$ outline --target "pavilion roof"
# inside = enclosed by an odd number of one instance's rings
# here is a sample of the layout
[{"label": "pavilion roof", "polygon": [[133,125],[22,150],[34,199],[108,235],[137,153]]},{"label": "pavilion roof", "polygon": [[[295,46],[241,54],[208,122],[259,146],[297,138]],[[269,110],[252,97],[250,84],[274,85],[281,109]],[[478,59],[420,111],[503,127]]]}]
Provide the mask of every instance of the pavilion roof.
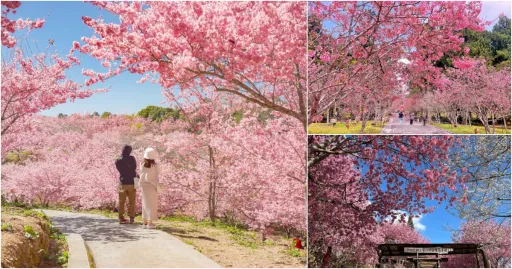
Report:
[{"label": "pavilion roof", "polygon": [[[447,253],[448,255],[455,254],[473,254],[478,253],[478,251],[482,246],[482,244],[470,243],[449,243],[427,244],[422,243],[420,244],[380,244],[378,247],[380,256],[416,256],[416,253],[407,253],[403,250],[406,248],[417,248],[430,249],[434,248],[453,249]],[[423,255],[434,255],[436,254],[431,252],[423,253],[419,252],[418,254]]]}]

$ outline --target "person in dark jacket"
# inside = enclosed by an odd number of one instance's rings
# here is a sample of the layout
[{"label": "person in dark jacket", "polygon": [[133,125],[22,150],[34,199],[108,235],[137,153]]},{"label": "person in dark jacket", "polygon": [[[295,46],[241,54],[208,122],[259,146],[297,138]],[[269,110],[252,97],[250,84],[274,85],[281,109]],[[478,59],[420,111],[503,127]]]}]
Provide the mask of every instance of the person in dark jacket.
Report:
[{"label": "person in dark jacket", "polygon": [[400,110],[399,115],[400,124],[402,124],[404,115],[402,111],[401,112]]},{"label": "person in dark jacket", "polygon": [[126,144],[123,148],[121,157],[116,160],[115,163],[116,167],[120,174],[119,193],[119,207],[118,205],[119,223],[121,224],[125,224],[128,222],[124,216],[125,210],[125,206],[126,198],[128,197],[129,206],[128,213],[130,219],[130,223],[134,223],[135,214],[135,210],[136,190],[134,184],[134,178],[138,176],[136,170],[137,166],[136,159],[130,155],[132,151],[132,147]]}]

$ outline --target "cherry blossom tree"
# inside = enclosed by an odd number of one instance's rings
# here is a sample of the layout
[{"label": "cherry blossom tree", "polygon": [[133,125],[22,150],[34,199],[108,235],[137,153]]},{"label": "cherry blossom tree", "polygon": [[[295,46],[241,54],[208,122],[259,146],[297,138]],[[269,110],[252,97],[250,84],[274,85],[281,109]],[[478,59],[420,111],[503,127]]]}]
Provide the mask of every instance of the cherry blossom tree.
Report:
[{"label": "cherry blossom tree", "polygon": [[[263,233],[269,233],[274,227],[305,232],[305,172],[303,131],[299,122],[288,116],[277,115],[262,122],[248,111],[238,124],[230,118],[237,105],[233,107],[222,105],[222,98],[211,98],[212,102],[200,102],[197,110],[186,114],[193,120],[169,119],[159,123],[132,116],[113,116],[103,119],[86,115],[73,115],[65,118],[35,117],[33,121],[36,125],[31,132],[25,132],[22,141],[14,143],[18,149],[30,152],[32,158],[22,163],[9,162],[3,166],[2,173],[3,194],[7,199],[46,204],[63,204],[79,208],[99,208],[114,209],[117,199],[116,187],[119,175],[112,162],[118,156],[123,144],[133,145],[133,154],[139,162],[146,146],[155,148],[161,153],[158,161],[162,166],[162,182],[167,188],[159,197],[159,210],[162,215],[184,214],[201,218],[235,220]],[[26,184],[34,179],[37,184]]]},{"label": "cherry blossom tree", "polygon": [[9,13],[16,14],[17,9],[21,6],[21,1],[1,1],[1,26],[2,26],[0,34],[2,42],[2,46],[10,48],[14,47],[17,43],[17,39],[11,35],[16,31],[28,28],[29,31],[36,28],[41,28],[45,22],[45,20],[37,19],[34,21],[27,19],[23,20],[23,19],[14,20],[8,18]]},{"label": "cherry blossom tree", "polygon": [[[487,65],[484,60],[473,58],[461,58],[453,61],[454,68],[447,68],[441,76],[444,81],[443,88],[439,87],[432,87],[430,92],[423,92],[419,94],[410,96],[405,100],[408,102],[413,102],[417,101],[418,107],[428,111],[433,111],[438,123],[440,122],[440,115],[442,112],[454,127],[458,126],[461,120],[463,124],[471,126],[472,116],[475,115],[485,128],[486,133],[495,133],[498,120],[502,121],[504,129],[508,128],[507,123],[510,117],[510,71],[509,67],[505,67],[498,69]],[[411,100],[420,96],[421,100]]]},{"label": "cherry blossom tree", "polygon": [[453,211],[462,219],[469,220],[489,220],[493,219],[499,222],[506,220],[510,220],[510,202],[511,196],[510,183],[510,145],[511,141],[509,136],[476,136],[470,138],[465,147],[450,154],[450,166],[454,169],[461,169],[466,168],[470,177],[466,183],[467,189],[466,191],[467,203],[463,204],[457,201],[454,204]]},{"label": "cherry blossom tree", "polygon": [[[2,136],[11,132],[16,128],[16,123],[24,121],[30,116],[38,112],[52,107],[70,100],[86,98],[92,95],[94,91],[88,90],[82,90],[82,85],[66,78],[65,72],[72,66],[79,64],[77,59],[69,55],[67,60],[61,59],[54,55],[49,58],[44,54],[37,55],[32,58],[26,58],[21,50],[16,50],[12,62],[2,62],[2,112],[1,116],[2,124]],[[55,62],[47,64],[48,59]]]},{"label": "cherry blossom tree", "polygon": [[1,115],[2,155],[10,149],[9,141],[24,128],[29,128],[30,117],[39,112],[65,102],[88,97],[97,91],[104,91],[104,89],[93,90],[84,89],[83,85],[68,78],[65,73],[72,67],[80,64],[79,60],[73,56],[74,48],[70,50],[69,54],[62,58],[55,54],[51,55],[46,52],[36,55],[26,55],[20,47],[16,47],[16,39],[9,34],[18,29],[29,28],[41,28],[45,21],[39,19],[33,22],[29,20],[20,20],[14,21],[7,18],[7,13],[14,13],[21,4],[20,2],[2,2],[2,45],[13,49],[3,51],[1,74],[2,78],[1,89],[2,102],[1,109]]},{"label": "cherry blossom tree", "polygon": [[309,61],[308,65],[309,83],[309,118],[313,119],[331,107],[336,102],[351,103],[355,92],[365,91],[368,87],[376,91],[389,91],[389,87],[367,84],[376,77],[381,77],[390,82],[382,85],[397,85],[406,82],[409,87],[430,85],[443,87],[445,81],[441,78],[441,69],[432,65],[444,55],[444,53],[461,51],[463,41],[461,29],[484,30],[484,22],[478,18],[481,7],[481,2],[446,2],[423,1],[421,2],[311,2],[309,6]]},{"label": "cherry blossom tree", "polygon": [[[509,268],[511,264],[511,230],[510,221],[501,224],[495,221],[492,220],[488,221],[469,221],[461,224],[460,229],[453,234],[452,238],[455,243],[475,243],[482,244],[491,268]],[[475,255],[454,255],[449,257],[449,261],[443,264],[443,267],[458,268],[469,268],[474,267],[478,264],[483,265],[482,255],[480,255],[478,263]]]},{"label": "cherry blossom tree", "polygon": [[[496,71],[493,67],[488,68],[483,60],[478,60],[466,59],[468,60],[455,61],[453,65],[457,68],[452,68],[447,71],[447,76],[449,79],[449,89],[453,92],[451,96],[442,96],[442,101],[450,104],[451,108],[447,110],[451,116],[452,123],[456,126],[456,122],[459,116],[458,110],[467,111],[463,106],[467,104],[469,110],[475,112],[478,118],[485,128],[486,133],[495,133],[495,123],[498,118],[502,118],[505,124],[506,118],[510,116],[510,69],[506,68]],[[489,124],[488,116],[491,116],[491,124]]]},{"label": "cherry blossom tree", "polygon": [[228,3],[199,2],[93,2],[94,5],[119,17],[120,23],[107,23],[100,19],[95,20],[89,17],[83,17],[83,22],[94,30],[95,36],[81,38],[84,44],[80,46],[80,51],[91,55],[101,61],[108,71],[104,73],[84,69],[83,74],[90,77],[88,84],[102,81],[126,71],[143,75],[141,82],[151,79],[166,88],[180,88],[180,95],[169,99],[180,98],[201,94],[193,90],[196,84],[206,87],[212,87],[219,92],[226,92],[262,107],[288,115],[298,120],[306,127],[305,80],[305,69],[306,61],[304,47],[306,43],[306,4],[297,2],[280,2],[266,3],[250,2]]}]

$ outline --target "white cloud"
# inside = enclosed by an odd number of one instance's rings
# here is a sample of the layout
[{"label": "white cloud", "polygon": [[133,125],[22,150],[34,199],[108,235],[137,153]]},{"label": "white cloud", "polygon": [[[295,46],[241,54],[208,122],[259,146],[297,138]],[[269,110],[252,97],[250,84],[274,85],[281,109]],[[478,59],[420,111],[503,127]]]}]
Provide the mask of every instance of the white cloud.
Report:
[{"label": "white cloud", "polygon": [[[422,223],[421,222],[422,217],[423,219],[423,215],[419,215],[418,217],[413,217],[412,221],[413,221],[414,226],[415,230],[421,231],[425,231],[427,227]],[[393,210],[393,213],[394,211],[396,215],[406,214],[406,218],[407,220],[409,215],[407,212],[400,210]],[[399,223],[399,218],[398,218],[396,220],[395,218],[394,224]],[[391,220],[391,217],[387,217],[385,220],[387,221]]]},{"label": "white cloud", "polygon": [[426,225],[425,225],[421,223],[421,219],[423,218],[423,215],[418,216],[420,217],[415,217],[413,218],[413,222],[415,229],[421,231],[425,231],[426,229]]}]

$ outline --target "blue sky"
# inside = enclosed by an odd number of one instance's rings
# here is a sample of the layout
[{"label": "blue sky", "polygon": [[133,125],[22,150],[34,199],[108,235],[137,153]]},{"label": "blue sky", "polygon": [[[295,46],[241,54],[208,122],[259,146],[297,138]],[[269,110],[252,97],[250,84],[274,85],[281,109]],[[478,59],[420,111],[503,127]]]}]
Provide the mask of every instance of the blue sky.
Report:
[{"label": "blue sky", "polygon": [[[481,18],[487,20],[492,20],[490,21],[497,19],[499,15],[503,12],[507,17],[511,18],[511,2],[509,1],[484,1],[480,15]],[[497,20],[491,25],[486,27],[487,30],[492,30],[492,26],[497,22]]]},{"label": "blue sky", "polygon": [[[436,201],[425,199],[427,207],[433,207],[436,209],[431,213],[424,214],[417,218],[413,219],[415,229],[432,242],[430,243],[443,243],[452,242],[451,237],[451,231],[446,228],[457,229],[461,223],[461,219],[447,211],[446,208],[447,203],[445,202],[440,203]],[[386,190],[386,183],[381,183],[381,189]],[[366,173],[368,167],[361,167],[363,173]],[[451,191],[447,192],[451,194]]]},{"label": "blue sky", "polygon": [[[28,37],[27,42],[37,42],[40,49],[44,50],[48,45],[48,40],[52,38],[59,55],[64,55],[68,53],[73,41],[79,41],[84,36],[90,37],[94,32],[83,23],[81,17],[86,16],[97,18],[101,16],[107,21],[119,22],[117,18],[99,9],[90,3],[76,2],[23,2],[14,18],[47,18],[43,28],[33,30]],[[42,112],[43,115],[55,116],[60,113],[69,114],[77,112],[84,113],[97,111],[101,113],[105,111],[130,114],[135,113],[148,105],[167,106],[161,103],[164,99],[159,85],[150,83],[136,84],[141,76],[126,73],[100,84],[94,86],[95,88],[110,87],[109,92],[96,94],[89,98],[63,104]],[[75,52],[75,56],[81,59],[81,66],[72,68],[68,73],[71,78],[81,82],[86,80],[81,74],[81,69],[105,70],[95,58]],[[32,51],[37,51],[36,45],[30,44]],[[6,48],[2,47],[2,55]]]}]

